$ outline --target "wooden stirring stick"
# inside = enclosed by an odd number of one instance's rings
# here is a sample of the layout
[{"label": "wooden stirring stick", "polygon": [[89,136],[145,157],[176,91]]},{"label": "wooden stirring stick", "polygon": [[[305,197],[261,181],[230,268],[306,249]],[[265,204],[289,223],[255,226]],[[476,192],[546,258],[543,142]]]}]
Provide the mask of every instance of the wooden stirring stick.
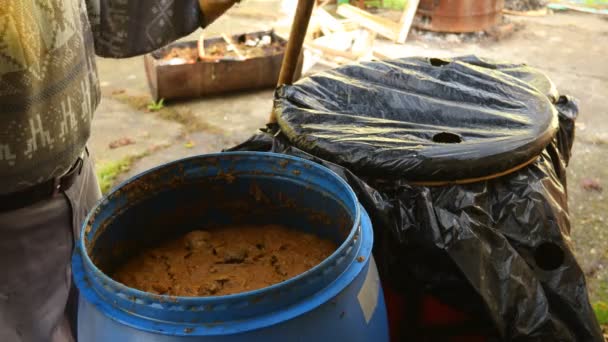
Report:
[{"label": "wooden stirring stick", "polygon": [[[315,0],[298,0],[298,3],[295,15],[281,68],[281,69],[277,86],[280,86],[284,84],[292,84],[297,67],[299,56],[300,56],[306,33],[313,9]],[[276,115],[274,111],[272,111],[269,119],[269,123],[276,123]]]}]

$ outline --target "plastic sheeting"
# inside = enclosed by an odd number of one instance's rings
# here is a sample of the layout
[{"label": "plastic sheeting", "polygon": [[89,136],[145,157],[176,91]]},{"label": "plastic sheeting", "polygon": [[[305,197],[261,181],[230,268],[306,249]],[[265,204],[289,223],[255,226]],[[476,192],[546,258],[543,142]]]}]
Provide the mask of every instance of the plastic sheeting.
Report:
[{"label": "plastic sheeting", "polygon": [[[280,124],[266,129],[232,150],[271,151],[299,156],[326,166],[347,180],[372,218],[375,232],[374,253],[385,285],[413,302],[422,296],[430,295],[472,317],[485,328],[473,329],[505,341],[603,341],[600,328],[589,302],[584,275],[572,251],[568,213],[565,172],[574,136],[574,121],[578,112],[575,100],[559,94],[549,79],[537,70],[521,65],[494,62],[473,57],[463,57],[450,60],[411,58],[349,66],[316,75],[277,90],[274,101]],[[450,180],[486,176],[509,169],[532,158],[537,158],[525,167],[502,177],[460,185],[431,186],[415,185],[411,181]],[[443,339],[440,332],[421,329],[411,311],[400,325],[407,328],[400,337],[418,341]],[[435,142],[432,136],[444,131],[460,137],[461,143]]]},{"label": "plastic sheeting", "polygon": [[391,175],[419,181],[446,180],[478,177],[500,172],[526,162],[540,153],[549,142],[557,129],[557,117],[549,98],[557,98],[556,89],[538,73],[525,72],[530,69],[508,64],[491,64],[473,57],[457,60],[446,60],[417,58],[370,63],[336,69],[305,78],[294,86],[281,87],[274,104],[283,133],[298,147],[364,175]]}]

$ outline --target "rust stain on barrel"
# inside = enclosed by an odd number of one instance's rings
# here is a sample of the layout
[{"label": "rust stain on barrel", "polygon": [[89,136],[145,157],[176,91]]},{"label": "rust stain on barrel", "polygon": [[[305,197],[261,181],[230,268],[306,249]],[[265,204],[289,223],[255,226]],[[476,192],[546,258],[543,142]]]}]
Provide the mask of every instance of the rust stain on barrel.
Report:
[{"label": "rust stain on barrel", "polygon": [[504,6],[504,0],[486,0],[482,1],[476,0],[421,0],[417,12],[414,26],[427,30],[443,32],[469,32],[482,31],[500,23]]}]

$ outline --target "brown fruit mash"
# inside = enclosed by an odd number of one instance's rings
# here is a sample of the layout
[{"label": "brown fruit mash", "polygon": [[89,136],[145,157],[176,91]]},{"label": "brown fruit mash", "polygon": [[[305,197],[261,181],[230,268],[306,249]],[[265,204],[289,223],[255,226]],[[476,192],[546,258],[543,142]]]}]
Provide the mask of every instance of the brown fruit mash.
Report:
[{"label": "brown fruit mash", "polygon": [[317,265],[331,254],[337,247],[332,241],[320,239],[316,236],[277,225],[266,225],[262,226],[232,226],[209,230],[196,230],[158,247],[147,250],[129,260],[114,273],[113,278],[128,286],[152,293],[179,296],[218,296],[238,293],[262,288],[281,282],[298,275]]}]

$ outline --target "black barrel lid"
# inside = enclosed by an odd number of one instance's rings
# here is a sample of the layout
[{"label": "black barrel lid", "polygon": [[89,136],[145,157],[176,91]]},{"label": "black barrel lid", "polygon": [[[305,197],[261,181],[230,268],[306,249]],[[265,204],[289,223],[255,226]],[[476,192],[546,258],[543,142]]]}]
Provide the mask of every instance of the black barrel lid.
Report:
[{"label": "black barrel lid", "polygon": [[557,112],[553,104],[559,98],[555,86],[543,73],[522,64],[503,63],[468,56],[450,59],[422,58],[418,57],[384,61],[369,62],[341,67],[305,78],[293,85],[280,87],[276,92],[274,108],[281,130],[296,147],[327,160],[342,165],[363,176],[392,178],[397,177],[413,181],[448,181],[486,177],[512,169],[536,157],[550,142],[558,127]]}]

